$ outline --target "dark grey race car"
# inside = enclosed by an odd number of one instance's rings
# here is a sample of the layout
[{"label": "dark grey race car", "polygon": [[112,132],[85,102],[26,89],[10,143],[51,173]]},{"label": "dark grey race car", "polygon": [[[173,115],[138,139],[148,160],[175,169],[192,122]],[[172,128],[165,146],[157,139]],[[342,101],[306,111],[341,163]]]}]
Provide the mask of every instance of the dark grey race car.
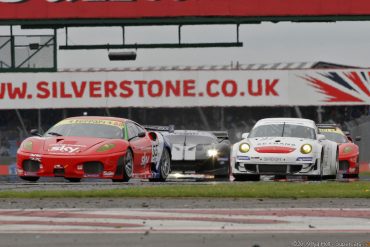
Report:
[{"label": "dark grey race car", "polygon": [[198,174],[206,174],[213,175],[217,178],[225,178],[229,176],[230,156],[230,143],[227,131],[209,131],[187,130],[174,130],[173,126],[167,127],[169,128],[158,126],[146,126],[150,129],[155,129],[162,132],[165,137],[167,137],[172,146],[171,153],[172,154],[171,165],[172,172],[181,172],[185,173],[194,172]]}]

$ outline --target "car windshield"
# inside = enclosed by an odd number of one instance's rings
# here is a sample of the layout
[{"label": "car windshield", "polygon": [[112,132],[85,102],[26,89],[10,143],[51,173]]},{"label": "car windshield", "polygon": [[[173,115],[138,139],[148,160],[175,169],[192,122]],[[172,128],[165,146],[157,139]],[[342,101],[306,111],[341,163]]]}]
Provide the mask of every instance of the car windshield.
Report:
[{"label": "car windshield", "polygon": [[218,143],[217,138],[215,137],[210,136],[206,136],[200,135],[201,136],[193,135],[188,135],[182,134],[178,135],[176,134],[174,135],[169,135],[168,137],[171,143],[176,144],[184,144],[185,142],[185,137],[186,139],[186,144],[198,144],[196,145],[203,144],[209,144]]},{"label": "car windshield", "polygon": [[51,136],[70,136],[91,137],[111,139],[123,139],[123,132],[122,128],[115,126],[103,124],[77,123],[79,124],[66,124],[56,125],[51,128],[46,132],[44,136],[50,137]]},{"label": "car windshield", "polygon": [[293,137],[311,139],[316,139],[315,130],[312,128],[300,125],[288,124],[283,123],[281,124],[277,124],[261,125],[254,128],[252,130],[250,133],[249,138],[262,137]]},{"label": "car windshield", "polygon": [[342,134],[334,132],[328,132],[320,130],[320,133],[324,135],[325,135],[325,136],[328,140],[333,141],[337,143],[345,143],[349,142],[347,138],[347,137]]}]

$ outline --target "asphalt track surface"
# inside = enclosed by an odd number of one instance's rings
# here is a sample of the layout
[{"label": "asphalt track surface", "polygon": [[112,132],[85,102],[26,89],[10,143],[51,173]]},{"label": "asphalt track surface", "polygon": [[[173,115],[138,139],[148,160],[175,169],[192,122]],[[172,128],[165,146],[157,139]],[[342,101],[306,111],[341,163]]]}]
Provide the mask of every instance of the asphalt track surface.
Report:
[{"label": "asphalt track surface", "polygon": [[[58,247],[135,246],[205,246],[209,247],[228,246],[274,247],[287,246],[320,246],[333,247],[370,246],[370,200],[366,199],[252,199],[192,198],[167,199],[157,198],[88,198],[78,199],[74,198],[50,199],[10,199],[0,199],[0,247],[7,246],[15,247],[32,246],[39,247],[54,246]],[[12,180],[7,179],[0,181],[0,190],[26,191],[39,190],[87,190],[121,188],[132,186],[150,186],[154,184],[141,180],[133,180],[128,183],[114,183],[104,180],[94,181],[88,180],[75,184],[63,180],[43,179],[36,183],[26,183],[16,178]],[[171,179],[167,184],[195,184],[228,183],[228,181],[213,181],[201,179],[185,179],[181,180]]]}]

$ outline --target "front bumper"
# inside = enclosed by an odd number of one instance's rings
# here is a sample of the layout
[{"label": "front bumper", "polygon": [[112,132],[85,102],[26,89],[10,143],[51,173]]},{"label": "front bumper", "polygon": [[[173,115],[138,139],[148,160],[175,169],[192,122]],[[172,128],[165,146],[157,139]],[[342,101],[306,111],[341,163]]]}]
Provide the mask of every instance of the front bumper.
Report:
[{"label": "front bumper", "polygon": [[17,172],[18,176],[31,177],[54,177],[77,178],[116,178],[118,174],[116,173],[120,158],[124,156],[124,153],[117,153],[104,155],[88,156],[77,156],[55,155],[33,154],[22,152],[17,152]]},{"label": "front bumper", "polygon": [[340,173],[344,175],[354,175],[359,174],[359,156],[357,155],[355,156],[345,156],[339,157],[339,173]]},{"label": "front bumper", "polygon": [[260,157],[256,158],[248,156],[238,156],[231,161],[232,173],[235,174],[245,174],[268,175],[296,175],[300,176],[315,175],[320,175],[320,168],[316,158],[312,156],[293,157],[289,157],[281,155],[275,155],[273,156],[268,156]]},{"label": "front bumper", "polygon": [[229,175],[229,173],[230,161],[228,157],[222,158],[224,157],[220,157],[216,158],[210,158],[203,160],[172,160],[171,163],[171,170],[176,172],[192,172],[205,174],[220,175]]}]

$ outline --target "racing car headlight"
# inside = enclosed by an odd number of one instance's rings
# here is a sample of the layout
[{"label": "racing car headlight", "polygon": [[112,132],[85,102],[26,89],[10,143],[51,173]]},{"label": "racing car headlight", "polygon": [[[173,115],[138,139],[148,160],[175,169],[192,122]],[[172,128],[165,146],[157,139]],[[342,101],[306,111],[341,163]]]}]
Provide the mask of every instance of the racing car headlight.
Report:
[{"label": "racing car headlight", "polygon": [[241,145],[240,143],[239,150],[239,151],[243,153],[247,153],[250,149],[250,145],[247,143],[242,143]]},{"label": "racing car headlight", "polygon": [[353,148],[349,146],[347,146],[343,149],[343,153],[346,154],[352,152]]},{"label": "racing car headlight", "polygon": [[32,151],[33,147],[33,143],[31,141],[27,141],[23,143],[23,148],[26,150]]},{"label": "racing car headlight", "polygon": [[218,152],[217,149],[209,149],[207,152],[208,157],[217,157],[218,156]]},{"label": "racing car headlight", "polygon": [[300,150],[302,154],[307,154],[311,153],[312,149],[312,146],[309,144],[304,144],[303,146],[302,144],[301,150]]},{"label": "racing car headlight", "polygon": [[97,152],[103,152],[108,151],[114,148],[115,146],[116,145],[111,143],[109,144],[105,144],[101,146],[97,149]]}]

